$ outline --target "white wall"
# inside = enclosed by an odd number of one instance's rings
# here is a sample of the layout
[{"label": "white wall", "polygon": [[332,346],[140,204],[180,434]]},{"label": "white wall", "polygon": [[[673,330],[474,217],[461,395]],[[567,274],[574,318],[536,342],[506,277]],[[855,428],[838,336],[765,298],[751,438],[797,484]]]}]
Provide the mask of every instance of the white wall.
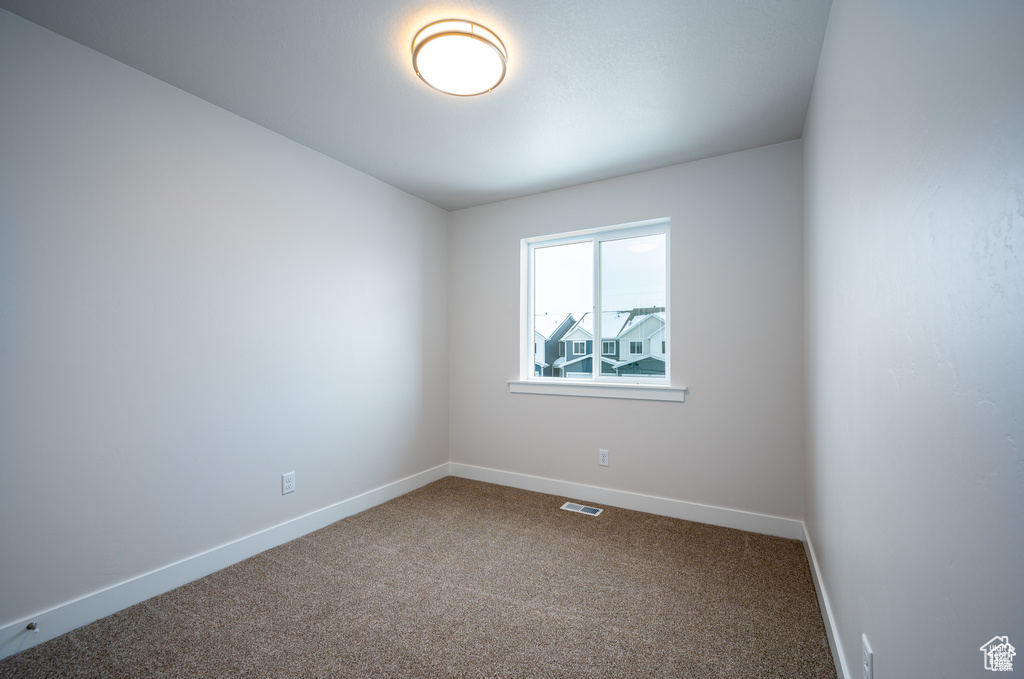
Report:
[{"label": "white wall", "polygon": [[[0,531],[0,627],[447,461],[447,213],[4,11],[0,15]],[[281,497],[280,473],[297,472],[297,493]],[[378,331],[385,317],[391,330]]]},{"label": "white wall", "polygon": [[[456,212],[451,215],[450,328],[453,340],[451,355],[451,462],[783,517],[801,518],[803,461],[801,143],[792,142]],[[518,378],[520,238],[661,217],[672,218],[671,289],[673,381],[690,388],[685,404],[509,393],[507,380]],[[597,466],[597,448],[610,448],[610,467]]]},{"label": "white wall", "polygon": [[852,677],[860,677],[860,635],[866,632],[875,650],[875,677],[984,677],[980,646],[996,635],[1007,635],[1018,650],[1016,670],[1024,669],[1024,254],[1024,5],[1014,1],[949,1],[835,0],[805,132],[808,396],[806,520]]}]

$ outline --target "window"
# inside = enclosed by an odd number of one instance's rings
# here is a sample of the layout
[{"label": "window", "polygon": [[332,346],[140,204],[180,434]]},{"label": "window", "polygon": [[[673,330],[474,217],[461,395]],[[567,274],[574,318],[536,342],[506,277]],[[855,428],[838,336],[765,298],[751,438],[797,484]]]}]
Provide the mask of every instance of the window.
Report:
[{"label": "window", "polygon": [[661,353],[665,353],[665,348],[666,344],[664,340],[661,343]]},{"label": "window", "polygon": [[644,354],[643,345],[670,337],[669,290],[669,219],[663,219],[620,226],[564,233],[523,240],[523,337],[533,337],[535,319],[569,316],[569,326],[559,344],[559,356],[546,376],[535,376],[532,369],[537,349],[531,356],[528,343],[523,344],[521,381],[669,385],[669,357],[665,352]]}]

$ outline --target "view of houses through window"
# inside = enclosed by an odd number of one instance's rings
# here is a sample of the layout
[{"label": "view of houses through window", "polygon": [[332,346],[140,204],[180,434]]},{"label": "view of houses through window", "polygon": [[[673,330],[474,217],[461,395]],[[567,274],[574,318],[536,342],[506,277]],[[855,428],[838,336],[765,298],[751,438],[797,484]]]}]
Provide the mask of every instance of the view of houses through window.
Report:
[{"label": "view of houses through window", "polygon": [[535,245],[532,252],[533,371],[534,377],[575,378],[593,378],[595,359],[600,362],[600,376],[611,378],[625,376],[665,377],[666,373],[666,288],[666,232],[634,235],[627,231],[620,235],[597,237],[587,236],[578,241]]}]

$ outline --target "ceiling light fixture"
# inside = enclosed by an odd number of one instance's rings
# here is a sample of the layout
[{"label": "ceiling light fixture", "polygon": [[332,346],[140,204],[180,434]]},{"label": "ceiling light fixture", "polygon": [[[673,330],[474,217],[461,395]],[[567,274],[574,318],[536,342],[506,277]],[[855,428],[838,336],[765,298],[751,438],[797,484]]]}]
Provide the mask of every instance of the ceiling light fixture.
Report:
[{"label": "ceiling light fixture", "polygon": [[443,20],[428,25],[419,31],[413,41],[413,66],[418,76],[429,86],[439,91],[456,96],[472,96],[485,93],[495,88],[505,78],[507,57],[504,46],[495,34],[476,23],[463,20]]}]

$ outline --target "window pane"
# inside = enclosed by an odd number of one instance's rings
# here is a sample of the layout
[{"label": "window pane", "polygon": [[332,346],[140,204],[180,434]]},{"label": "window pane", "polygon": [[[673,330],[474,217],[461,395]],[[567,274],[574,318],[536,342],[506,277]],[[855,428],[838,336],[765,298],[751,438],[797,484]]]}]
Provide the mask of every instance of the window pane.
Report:
[{"label": "window pane", "polygon": [[603,357],[601,375],[632,375],[665,376],[665,353],[656,351],[665,339],[666,263],[665,233],[602,242],[600,251],[601,273],[601,337],[603,341],[619,340],[621,348],[630,350],[628,354],[621,351],[619,357]]},{"label": "window pane", "polygon": [[592,339],[593,279],[593,241],[589,241],[533,248],[534,338],[536,345],[533,358],[534,375],[553,377],[590,377],[592,368],[587,341]]}]

